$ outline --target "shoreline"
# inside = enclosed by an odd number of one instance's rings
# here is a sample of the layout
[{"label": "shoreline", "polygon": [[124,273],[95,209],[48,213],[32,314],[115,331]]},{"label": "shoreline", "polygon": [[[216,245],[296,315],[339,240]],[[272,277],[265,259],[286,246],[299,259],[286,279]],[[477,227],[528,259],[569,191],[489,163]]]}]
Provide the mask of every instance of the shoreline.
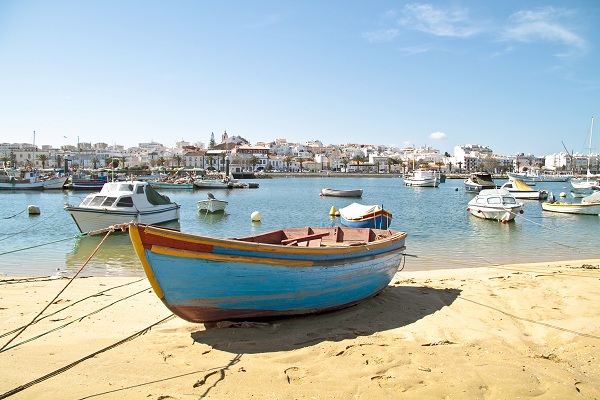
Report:
[{"label": "shoreline", "polygon": [[[600,315],[600,259],[577,260],[399,272],[380,295],[344,310],[300,317],[244,322],[193,324],[172,316],[151,289],[145,277],[92,277],[75,279],[37,324],[30,326],[0,354],[4,371],[0,395],[19,389],[11,398],[19,399],[90,398],[270,398],[285,399],[308,398],[464,398],[600,398],[600,327],[595,323]],[[0,278],[1,319],[0,346],[13,336],[9,332],[26,324],[62,289],[68,280],[45,277]]]}]

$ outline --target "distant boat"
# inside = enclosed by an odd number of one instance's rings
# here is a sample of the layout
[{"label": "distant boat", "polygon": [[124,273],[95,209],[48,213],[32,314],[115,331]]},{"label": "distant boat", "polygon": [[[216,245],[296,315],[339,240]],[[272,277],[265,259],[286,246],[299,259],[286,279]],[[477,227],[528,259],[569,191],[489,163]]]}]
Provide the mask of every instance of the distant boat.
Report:
[{"label": "distant boat", "polygon": [[223,239],[186,233],[159,227],[132,224],[128,227],[131,241],[154,291],[168,309],[176,315],[190,322],[204,322],[286,316],[319,313],[349,307],[376,295],[386,288],[398,270],[405,248],[406,233],[383,230],[335,227],[282,229],[234,239]]},{"label": "distant boat", "polygon": [[37,171],[30,170],[20,171],[15,169],[7,168],[3,162],[0,171],[0,190],[37,190],[58,189],[62,189],[67,179],[67,176],[61,177],[52,174],[42,174]]},{"label": "distant boat", "polygon": [[158,224],[178,220],[180,215],[180,207],[177,203],[171,202],[168,197],[160,194],[145,182],[135,181],[115,182],[106,183],[100,192],[90,194],[77,206],[65,206],[65,210],[70,214],[80,231],[86,233],[103,230],[113,225],[134,222],[149,224]]},{"label": "distant boat", "polygon": [[428,170],[422,170],[421,169],[413,171],[412,175],[403,178],[405,186],[420,187],[438,187],[440,183],[440,175],[434,171]]},{"label": "distant boat", "polygon": [[101,190],[104,184],[108,182],[108,171],[100,170],[81,170],[81,169],[70,176],[67,182],[68,188],[74,190]]},{"label": "distant boat", "polygon": [[321,194],[322,196],[345,197],[361,197],[363,193],[363,189],[338,189],[322,188],[321,190]]},{"label": "distant boat", "polygon": [[593,116],[591,120],[590,136],[588,152],[587,163],[587,170],[586,177],[582,179],[572,179],[571,184],[573,187],[572,193],[573,197],[584,197],[592,194],[594,190],[600,190],[600,178],[592,174],[590,170],[591,159],[592,145],[592,141],[594,122]]},{"label": "distant boat", "polygon": [[234,187],[234,183],[230,177],[223,177],[219,175],[216,176],[212,175],[207,175],[196,179],[193,183],[196,188],[205,189],[229,189]]},{"label": "distant boat", "polygon": [[513,179],[515,180],[510,180],[502,185],[501,188],[509,191],[515,198],[519,199],[523,199],[542,200],[548,198],[548,191],[544,190],[537,190],[532,188],[524,182],[518,179]]},{"label": "distant boat", "polygon": [[518,203],[513,195],[508,190],[502,189],[482,189],[468,204],[467,210],[474,216],[479,218],[496,220],[504,223],[513,220],[517,214],[522,213],[522,203]]},{"label": "distant boat", "polygon": [[180,190],[194,190],[194,184],[188,180],[176,181],[171,180],[169,181],[147,181],[152,188],[157,189]]},{"label": "distant boat", "polygon": [[216,199],[212,193],[207,193],[207,199],[198,201],[197,206],[200,211],[215,212],[224,211],[228,203],[227,201]]},{"label": "distant boat", "polygon": [[392,220],[392,214],[378,205],[364,205],[357,203],[353,203],[343,208],[339,209],[340,217],[343,224],[350,227],[361,228],[388,229]]},{"label": "distant boat", "polygon": [[600,215],[600,191],[597,191],[592,194],[581,199],[581,202],[560,202],[554,201],[554,196],[549,196],[548,202],[542,202],[542,208],[544,211],[548,211],[561,213],[595,215]]},{"label": "distant boat", "polygon": [[498,187],[494,182],[491,174],[486,172],[477,172],[475,173],[471,173],[469,177],[463,181],[464,183],[466,191],[479,192],[485,189],[494,189]]}]

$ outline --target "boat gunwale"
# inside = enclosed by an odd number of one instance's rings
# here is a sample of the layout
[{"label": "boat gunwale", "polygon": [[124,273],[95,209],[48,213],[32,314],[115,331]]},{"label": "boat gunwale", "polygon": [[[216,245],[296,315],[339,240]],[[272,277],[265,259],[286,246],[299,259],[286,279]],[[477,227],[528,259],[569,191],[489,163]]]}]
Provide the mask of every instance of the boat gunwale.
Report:
[{"label": "boat gunwale", "polygon": [[393,233],[385,239],[380,239],[369,242],[361,243],[345,244],[341,242],[337,245],[333,244],[329,246],[316,247],[287,246],[280,244],[274,244],[246,241],[237,240],[233,238],[215,238],[201,235],[186,233],[174,230],[166,229],[158,226],[146,225],[144,228],[144,234],[153,235],[178,241],[185,241],[200,245],[249,251],[267,253],[294,254],[346,254],[364,252],[366,247],[370,251],[388,247],[406,238],[408,236],[406,232],[386,231]]}]

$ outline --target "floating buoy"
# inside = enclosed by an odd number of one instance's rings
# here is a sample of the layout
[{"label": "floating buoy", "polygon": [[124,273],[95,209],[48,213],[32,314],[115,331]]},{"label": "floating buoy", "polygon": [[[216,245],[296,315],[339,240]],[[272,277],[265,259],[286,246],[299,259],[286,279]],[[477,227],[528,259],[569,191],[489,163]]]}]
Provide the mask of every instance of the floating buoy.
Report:
[{"label": "floating buoy", "polygon": [[258,211],[253,211],[251,215],[251,219],[253,222],[260,221],[262,217],[261,213]]},{"label": "floating buoy", "polygon": [[561,192],[559,196],[562,198],[566,197],[566,193],[565,192]]},{"label": "floating buoy", "polygon": [[40,208],[34,205],[29,205],[27,209],[30,216],[31,215],[37,215],[41,214]]},{"label": "floating buoy", "polygon": [[507,222],[507,220],[502,220],[502,222],[501,220],[502,224],[506,224]]},{"label": "floating buoy", "polygon": [[336,210],[335,206],[332,206],[329,213],[330,216],[335,216],[336,212]]}]

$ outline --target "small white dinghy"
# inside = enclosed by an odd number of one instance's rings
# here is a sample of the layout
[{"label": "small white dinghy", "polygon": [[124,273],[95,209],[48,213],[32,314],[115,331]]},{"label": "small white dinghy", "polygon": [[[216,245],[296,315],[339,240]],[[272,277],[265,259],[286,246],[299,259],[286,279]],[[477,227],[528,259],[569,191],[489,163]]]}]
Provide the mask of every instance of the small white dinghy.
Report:
[{"label": "small white dinghy", "polygon": [[228,202],[223,200],[216,199],[212,193],[207,193],[207,200],[201,200],[197,202],[197,206],[200,211],[213,212],[224,212],[226,206],[227,206]]}]

